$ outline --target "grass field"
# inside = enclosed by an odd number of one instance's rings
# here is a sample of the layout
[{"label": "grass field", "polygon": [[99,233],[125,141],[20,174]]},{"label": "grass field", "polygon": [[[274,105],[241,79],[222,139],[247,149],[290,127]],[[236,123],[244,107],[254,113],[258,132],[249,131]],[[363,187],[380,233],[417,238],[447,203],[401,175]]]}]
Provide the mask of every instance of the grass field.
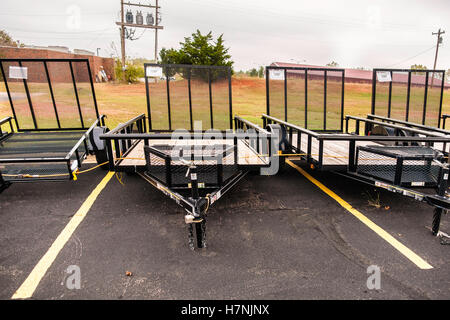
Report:
[{"label": "grass field", "polygon": [[[107,115],[107,124],[111,128],[139,114],[146,112],[145,84],[135,84],[129,85],[108,83],[94,84],[100,113]],[[261,124],[260,115],[266,112],[266,92],[264,79],[235,77],[233,81],[233,114],[241,116],[251,121]],[[371,98],[371,84],[345,83],[345,114],[364,116],[370,112]],[[173,127],[189,128],[189,120],[187,86],[185,81],[175,81],[171,90],[174,95],[172,99],[172,111]],[[316,129],[321,129],[322,124],[323,94],[321,81],[310,81],[308,93],[309,107],[308,118]],[[290,81],[288,89],[289,120],[301,124],[304,116],[304,109],[303,105],[304,97],[300,80]],[[209,107],[208,86],[204,82],[192,83],[192,91],[194,110],[194,118],[203,120],[205,124],[209,124]],[[215,111],[214,116],[215,127],[225,127],[228,123],[227,114],[228,110],[227,89],[226,83],[219,82],[213,85]],[[165,102],[165,82],[152,85],[151,89],[159,98],[151,99],[153,121],[156,129],[166,127],[167,121],[167,108]],[[336,83],[329,83],[327,125],[333,127],[338,126],[339,95],[340,85]],[[271,81],[271,97],[272,115],[280,117],[284,116],[281,112],[284,108],[284,94],[280,85]],[[61,87],[58,91],[58,107],[66,122],[76,112],[68,98],[63,96],[68,89]],[[419,106],[423,103],[424,91],[416,88],[411,92],[411,119],[418,121],[422,118]],[[41,96],[32,96],[42,108],[38,113],[43,116],[52,115],[53,109],[49,96],[46,94]],[[399,87],[393,94],[393,115],[399,115],[405,100],[405,93]],[[0,95],[0,118],[12,115],[8,100]],[[450,90],[445,90],[443,104],[443,113],[450,112]],[[429,105],[436,105],[438,92],[430,91],[428,101]],[[387,90],[380,89],[377,95],[377,101],[382,101],[387,95]],[[17,105],[26,106],[26,100],[17,99]],[[4,84],[0,83],[0,92],[5,92]],[[89,96],[82,96],[82,100],[88,101]],[[381,109],[385,107],[381,103],[376,106]],[[436,114],[436,110],[430,110],[430,114]],[[37,86],[33,91],[40,91]]]}]

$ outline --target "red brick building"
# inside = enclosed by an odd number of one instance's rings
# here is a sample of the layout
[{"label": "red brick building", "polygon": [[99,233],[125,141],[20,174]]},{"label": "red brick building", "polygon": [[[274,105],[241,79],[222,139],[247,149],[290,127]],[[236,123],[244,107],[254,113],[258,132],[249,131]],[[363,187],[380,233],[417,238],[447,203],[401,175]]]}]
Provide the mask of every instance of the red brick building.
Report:
[{"label": "red brick building", "polygon": [[[101,69],[102,66],[108,76],[114,81],[114,59],[84,54],[77,54],[69,52],[65,52],[52,49],[20,48],[0,46],[0,57],[3,58],[42,59],[88,59],[90,64],[93,80],[96,81],[96,76]],[[49,67],[52,76],[57,77],[59,75],[62,79],[66,78],[63,70],[57,70],[58,66],[55,64]],[[77,68],[75,65],[74,71],[77,72]],[[87,79],[78,79],[85,82]],[[40,81],[40,79],[33,79],[36,81]]]}]

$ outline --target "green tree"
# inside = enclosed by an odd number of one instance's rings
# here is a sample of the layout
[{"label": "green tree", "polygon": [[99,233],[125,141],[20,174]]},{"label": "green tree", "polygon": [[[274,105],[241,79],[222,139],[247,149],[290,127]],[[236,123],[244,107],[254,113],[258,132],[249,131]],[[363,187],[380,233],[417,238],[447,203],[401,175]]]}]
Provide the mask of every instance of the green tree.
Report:
[{"label": "green tree", "polygon": [[[125,78],[127,83],[135,83],[139,82],[139,79],[145,77],[144,69],[142,65],[142,64],[135,63],[132,61],[127,61],[126,64],[127,67],[125,71]],[[122,64],[120,59],[116,59],[115,62],[115,78],[118,79],[123,79],[123,72]]]},{"label": "green tree", "polygon": [[250,69],[248,72],[247,70],[247,74],[251,77],[258,77],[258,70],[255,68]]},{"label": "green tree", "polygon": [[264,67],[262,66],[261,65],[258,71],[258,77],[260,78],[264,78]]},{"label": "green tree", "polygon": [[[20,41],[15,41],[6,31],[2,30],[0,30],[0,46],[20,47],[23,47],[24,45],[25,44],[21,44]],[[1,72],[0,75],[0,81],[3,81],[3,78]],[[1,54],[0,53],[0,58],[1,58],[5,57]]]},{"label": "green tree", "polygon": [[326,66],[331,67],[338,67],[339,65],[337,62],[333,61],[327,64],[326,65]]},{"label": "green tree", "polygon": [[[419,64],[413,64],[415,65],[411,65],[411,69],[414,70],[427,70],[427,67],[423,65]],[[412,72],[412,74],[424,74],[421,72]]]},{"label": "green tree", "polygon": [[12,38],[6,31],[2,30],[0,30],[0,46],[20,47],[22,47],[24,46],[24,44],[21,44],[20,41],[16,41],[12,39]]},{"label": "green tree", "polygon": [[185,37],[184,42],[180,42],[181,48],[177,50],[173,48],[169,49],[163,48],[160,52],[160,59],[162,64],[178,64],[201,65],[228,66],[232,68],[233,62],[229,53],[229,48],[226,48],[224,44],[223,33],[215,41],[210,31],[207,35],[200,34],[202,33],[198,30],[190,36],[192,37]]}]

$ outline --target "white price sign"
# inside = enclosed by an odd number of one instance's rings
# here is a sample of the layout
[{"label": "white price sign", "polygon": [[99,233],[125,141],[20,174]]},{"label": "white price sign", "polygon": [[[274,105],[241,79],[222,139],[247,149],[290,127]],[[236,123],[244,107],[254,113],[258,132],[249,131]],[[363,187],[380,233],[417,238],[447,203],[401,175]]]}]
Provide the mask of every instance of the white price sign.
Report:
[{"label": "white price sign", "polygon": [[146,69],[146,76],[149,77],[159,77],[159,78],[163,76],[163,72],[162,67],[152,66],[148,66]]},{"label": "white price sign", "polygon": [[9,78],[14,79],[27,79],[28,77],[28,71],[27,67],[23,67],[11,66],[9,68]]},{"label": "white price sign", "polygon": [[377,80],[380,82],[390,82],[392,81],[390,72],[388,71],[377,71]]},{"label": "white price sign", "polygon": [[284,70],[282,69],[270,69],[269,72],[269,79],[272,80],[284,80],[285,78],[284,74]]}]

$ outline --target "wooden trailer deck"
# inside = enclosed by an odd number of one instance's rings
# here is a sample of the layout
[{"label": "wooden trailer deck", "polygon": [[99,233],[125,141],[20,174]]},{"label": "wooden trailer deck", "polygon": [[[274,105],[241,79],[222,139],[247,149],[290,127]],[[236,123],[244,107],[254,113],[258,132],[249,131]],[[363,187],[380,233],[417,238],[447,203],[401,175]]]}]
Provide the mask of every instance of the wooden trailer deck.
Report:
[{"label": "wooden trailer deck", "polygon": [[[324,141],[323,152],[323,165],[328,166],[348,166],[349,145],[349,141],[343,141],[333,140],[331,141]],[[313,159],[319,161],[319,141],[313,137],[312,138],[311,155]],[[308,135],[301,133],[301,145],[300,150],[302,150],[302,154],[307,152],[308,148],[307,144],[308,140]],[[371,141],[356,141],[356,147],[360,146],[375,145],[379,145],[381,144]],[[297,138],[297,134],[293,132],[292,144],[294,147],[298,147]],[[343,137],[351,135],[348,134],[342,134]]]},{"label": "wooden trailer deck", "polygon": [[[349,145],[349,141],[344,141],[334,140],[326,141],[325,139],[323,149],[323,165],[328,166],[340,166],[338,165],[346,166],[348,165]],[[311,148],[312,158],[318,161],[319,159],[319,141],[312,136],[312,144]],[[356,141],[355,143],[356,147],[363,146],[377,146],[384,145],[373,141]],[[308,135],[301,133],[301,146],[302,154],[307,152],[307,143]],[[294,147],[298,147],[297,142],[297,134],[293,132],[292,144]],[[434,148],[437,150],[443,150],[443,143],[434,143]],[[446,144],[446,151],[449,152],[450,144]],[[348,134],[342,134],[343,137],[350,135]],[[423,142],[422,145],[426,145]]]},{"label": "wooden trailer deck", "polygon": [[[250,147],[246,141],[240,139],[238,142],[238,164],[244,166],[246,165],[251,166],[264,166],[269,164],[269,160],[268,157],[259,155],[254,149]],[[156,145],[215,145],[219,144],[233,146],[233,140],[227,139],[203,139],[181,140],[156,140],[149,140],[149,146]],[[118,163],[118,166],[144,167],[146,163],[144,151],[144,141],[142,140],[125,155],[123,160]],[[202,164],[197,161],[194,162],[197,164]]]}]

